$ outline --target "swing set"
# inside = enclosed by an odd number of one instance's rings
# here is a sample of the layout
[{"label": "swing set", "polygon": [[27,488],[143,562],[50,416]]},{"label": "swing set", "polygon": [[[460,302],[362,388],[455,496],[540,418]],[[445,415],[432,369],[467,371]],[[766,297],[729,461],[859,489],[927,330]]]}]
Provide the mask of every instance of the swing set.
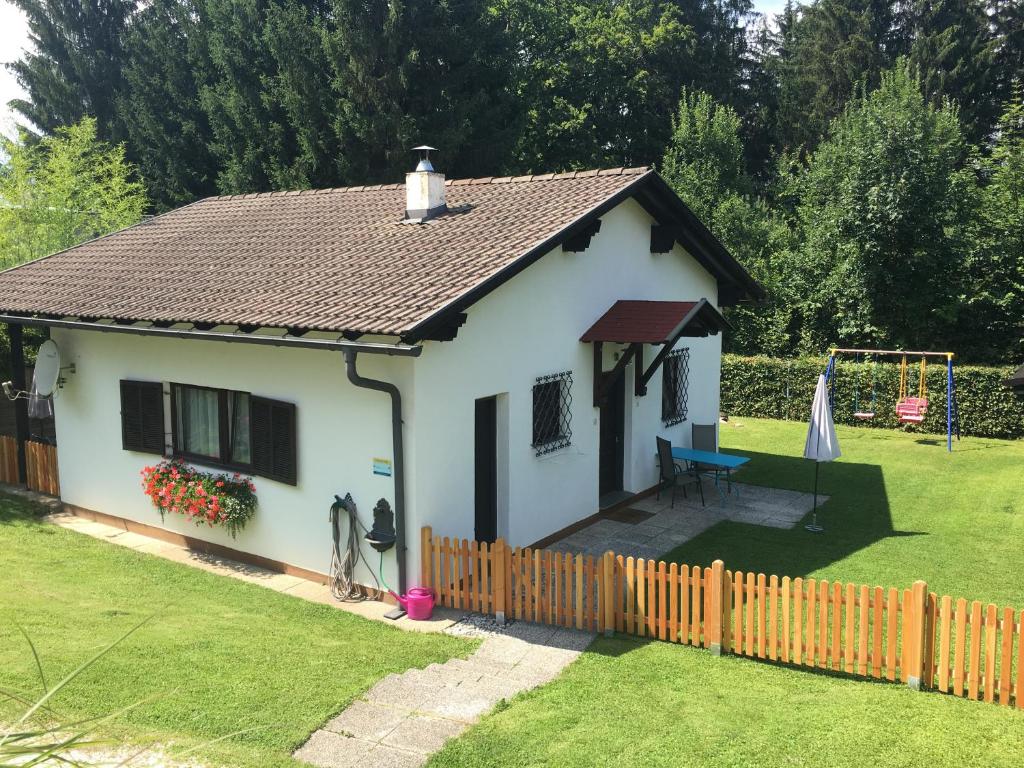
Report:
[{"label": "swing set", "polygon": [[[870,376],[870,402],[863,407],[860,398],[862,375],[855,373],[853,409],[855,418],[861,421],[872,420],[876,414],[876,371],[879,357],[891,356],[900,357],[900,376],[898,397],[895,406],[895,412],[900,424],[918,425],[923,422],[928,411],[930,403],[927,385],[927,362],[929,357],[946,358],[946,400],[947,451],[952,451],[952,439],[954,434],[960,440],[960,432],[954,372],[954,353],[948,352],[890,350],[844,348],[831,348],[825,375],[829,390],[830,408],[834,417],[835,405],[835,384],[837,376],[837,356],[842,355],[854,355],[858,365],[863,359],[871,361]],[[910,359],[919,357],[916,393],[911,388],[911,368]]]}]

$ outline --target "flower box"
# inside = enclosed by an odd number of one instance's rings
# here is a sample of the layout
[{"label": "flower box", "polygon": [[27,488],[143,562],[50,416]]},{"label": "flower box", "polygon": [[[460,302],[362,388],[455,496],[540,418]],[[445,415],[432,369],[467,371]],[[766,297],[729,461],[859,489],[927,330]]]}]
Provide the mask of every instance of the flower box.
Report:
[{"label": "flower box", "polygon": [[254,484],[250,478],[235,474],[203,472],[172,458],[141,470],[143,491],[151,500],[163,519],[167,513],[182,515],[199,525],[218,526],[225,527],[234,538],[253,515],[257,505]]}]

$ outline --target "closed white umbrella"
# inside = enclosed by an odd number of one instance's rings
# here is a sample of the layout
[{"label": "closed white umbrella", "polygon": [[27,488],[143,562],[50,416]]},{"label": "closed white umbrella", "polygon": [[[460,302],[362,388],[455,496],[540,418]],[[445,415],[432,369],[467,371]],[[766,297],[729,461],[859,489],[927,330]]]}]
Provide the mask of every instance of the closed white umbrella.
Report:
[{"label": "closed white umbrella", "polygon": [[811,417],[805,444],[804,457],[815,461],[814,495],[812,524],[805,526],[808,531],[819,533],[825,529],[817,524],[816,513],[817,504],[818,472],[820,463],[831,461],[840,457],[841,453],[836,435],[834,423],[829,405],[826,384],[824,375],[819,375],[812,407]]}]

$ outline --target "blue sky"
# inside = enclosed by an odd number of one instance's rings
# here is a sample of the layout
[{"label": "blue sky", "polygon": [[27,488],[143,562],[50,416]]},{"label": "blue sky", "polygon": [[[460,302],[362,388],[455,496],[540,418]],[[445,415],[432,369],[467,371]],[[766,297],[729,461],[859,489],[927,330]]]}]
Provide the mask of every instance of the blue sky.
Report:
[{"label": "blue sky", "polygon": [[780,13],[785,4],[785,0],[754,0],[755,9],[759,12],[768,15]]}]

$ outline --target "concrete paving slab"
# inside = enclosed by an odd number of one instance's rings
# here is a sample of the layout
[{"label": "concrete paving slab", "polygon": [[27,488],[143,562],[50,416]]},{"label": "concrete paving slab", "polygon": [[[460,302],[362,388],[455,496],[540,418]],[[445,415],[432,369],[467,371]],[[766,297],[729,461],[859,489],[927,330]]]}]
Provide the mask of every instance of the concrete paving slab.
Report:
[{"label": "concrete paving slab", "polygon": [[327,723],[323,729],[341,735],[376,742],[386,737],[410,716],[407,710],[398,709],[369,701],[357,700],[336,717]]},{"label": "concrete paving slab", "polygon": [[375,745],[371,742],[343,736],[326,730],[318,730],[293,754],[297,759],[321,768],[353,768],[358,765],[364,765],[363,760]]},{"label": "concrete paving slab", "polygon": [[427,756],[440,749],[447,741],[460,735],[469,727],[467,723],[424,715],[415,715],[406,719],[382,741],[383,745]]},{"label": "concrete paving slab", "polygon": [[418,768],[426,763],[428,756],[421,754],[400,750],[390,746],[378,744],[370,750],[360,764],[364,768]]},{"label": "concrete paving slab", "polygon": [[419,712],[431,714],[445,718],[463,721],[467,723],[474,723],[497,703],[501,697],[492,698],[477,691],[460,686],[457,688],[438,691],[429,699],[424,701],[417,708]]},{"label": "concrete paving slab", "polygon": [[400,675],[391,674],[387,676],[375,685],[367,692],[365,697],[367,701],[410,711],[420,709],[424,703],[433,698],[437,690],[434,686],[416,683]]}]

